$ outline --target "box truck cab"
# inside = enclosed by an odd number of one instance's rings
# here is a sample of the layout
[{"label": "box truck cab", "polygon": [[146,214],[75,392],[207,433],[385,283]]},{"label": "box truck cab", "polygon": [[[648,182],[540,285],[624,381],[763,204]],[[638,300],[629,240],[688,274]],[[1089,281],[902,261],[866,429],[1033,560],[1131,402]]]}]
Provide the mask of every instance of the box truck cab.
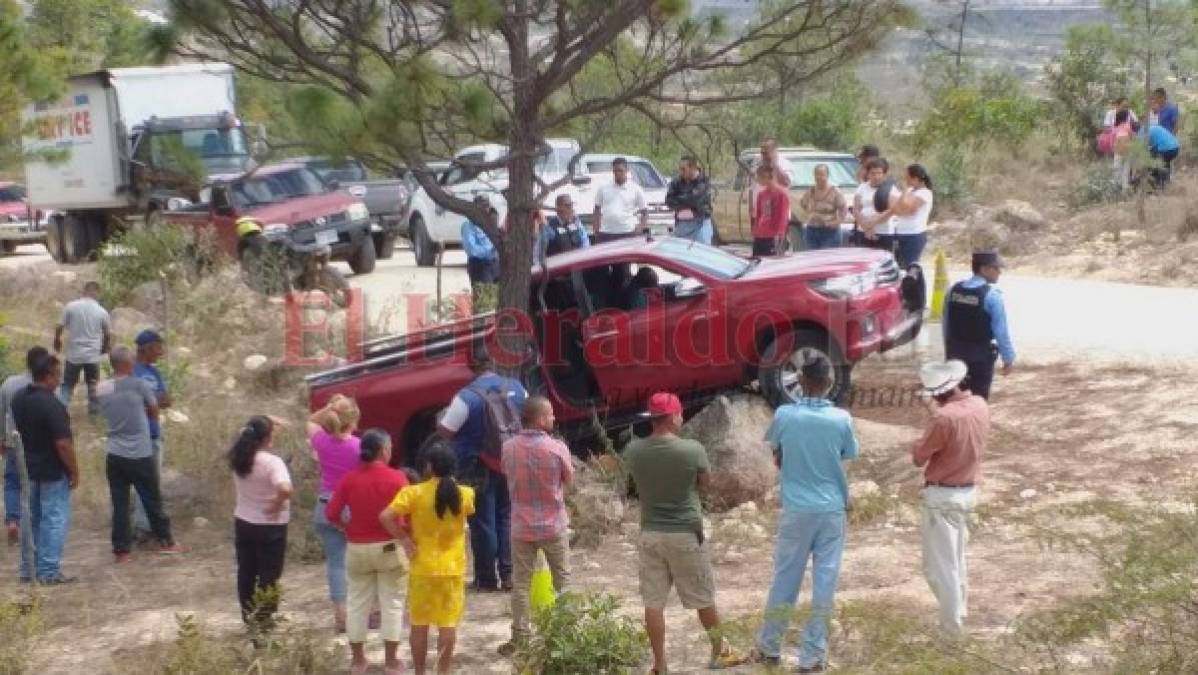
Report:
[{"label": "box truck cab", "polygon": [[172,200],[196,201],[198,191],[214,174],[241,173],[251,166],[250,140],[235,113],[236,105],[232,66],[220,62],[157,67],[111,69],[70,77],[66,94],[58,101],[27,106],[23,119],[31,131],[24,140],[24,149],[31,158],[25,166],[30,203],[37,209],[57,211],[47,228],[47,247],[59,263],[86,260],[115,230],[131,220],[144,218],[152,225]]}]

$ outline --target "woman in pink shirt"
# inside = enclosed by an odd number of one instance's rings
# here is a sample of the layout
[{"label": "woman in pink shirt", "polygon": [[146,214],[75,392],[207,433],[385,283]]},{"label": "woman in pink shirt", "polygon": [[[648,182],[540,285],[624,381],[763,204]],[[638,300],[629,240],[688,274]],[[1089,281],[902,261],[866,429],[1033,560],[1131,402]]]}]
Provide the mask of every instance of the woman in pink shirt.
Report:
[{"label": "woman in pink shirt", "polygon": [[237,567],[237,587],[243,620],[253,628],[261,629],[269,625],[277,605],[277,594],[272,593],[282,575],[287,545],[287,528],[289,520],[289,500],[292,493],[292,484],[285,462],[270,450],[275,423],[269,417],[255,416],[248,421],[228,454],[229,464],[233,471],[236,492],[235,523],[235,544]]},{"label": "woman in pink shirt", "polygon": [[323,408],[312,414],[307,425],[307,432],[321,475],[319,493],[314,516],[315,530],[321,541],[325,557],[327,581],[331,600],[333,604],[336,630],[341,633],[346,630],[347,583],[346,578],[346,539],[341,527],[344,516],[330,519],[326,515],[326,506],[341,479],[359,464],[360,439],[354,435],[360,415],[358,407],[352,398],[338,394],[333,396]]},{"label": "woman in pink shirt", "polygon": [[355,675],[366,672],[368,666],[364,647],[372,605],[377,604],[381,610],[381,634],[385,649],[385,675],[397,675],[403,670],[397,655],[403,615],[401,584],[404,564],[398,546],[378,517],[408,482],[404,474],[388,465],[391,454],[391,441],[387,432],[372,428],[364,433],[361,440],[360,463],[341,480],[326,507],[326,518],[334,522],[347,507],[350,515],[343,531],[348,542],[347,558],[349,610],[347,620],[347,633],[353,655],[351,671]]}]

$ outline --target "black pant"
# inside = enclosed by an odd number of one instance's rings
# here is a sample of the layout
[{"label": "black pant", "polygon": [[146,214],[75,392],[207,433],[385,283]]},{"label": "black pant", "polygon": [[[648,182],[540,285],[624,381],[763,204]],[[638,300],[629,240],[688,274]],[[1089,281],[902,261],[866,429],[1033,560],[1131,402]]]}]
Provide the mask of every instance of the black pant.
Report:
[{"label": "black pant", "polygon": [[752,246],[752,257],[761,257],[777,255],[777,239],[773,238],[754,238]]},{"label": "black pant", "polygon": [[66,360],[64,367],[62,388],[66,401],[72,395],[79,380],[79,374],[83,374],[88,394],[89,412],[98,412],[97,385],[99,374],[99,364],[77,364]]},{"label": "black pant", "polygon": [[467,271],[470,282],[473,285],[483,283],[497,283],[499,276],[499,265],[498,260],[486,260],[478,258],[467,258]]},{"label": "black pant", "polygon": [[[270,620],[277,608],[278,594],[273,592],[283,572],[287,545],[287,524],[275,525],[254,524],[235,518],[235,545],[237,565],[237,588],[243,621],[251,625],[259,625]],[[260,603],[254,601],[260,588],[271,594]]]},{"label": "black pant", "polygon": [[136,459],[120,457],[107,454],[106,470],[113,510],[112,543],[114,553],[127,553],[131,550],[132,542],[130,515],[130,486],[134,489],[141,501],[150,523],[153,536],[163,545],[173,544],[169,520],[163,509],[157,464],[154,456]]}]

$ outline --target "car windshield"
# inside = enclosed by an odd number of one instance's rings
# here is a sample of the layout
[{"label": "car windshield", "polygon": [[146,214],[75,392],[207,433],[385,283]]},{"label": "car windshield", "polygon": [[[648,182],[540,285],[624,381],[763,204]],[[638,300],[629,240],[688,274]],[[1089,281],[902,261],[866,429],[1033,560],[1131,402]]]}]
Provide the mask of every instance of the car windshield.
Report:
[{"label": "car windshield", "polygon": [[[634,179],[637,184],[646,189],[664,189],[667,185],[653,165],[647,161],[629,161],[629,167]],[[587,173],[599,179],[608,181],[612,180],[611,169],[611,161],[587,161],[586,166]]]},{"label": "car windshield", "polygon": [[231,191],[235,205],[240,208],[245,208],[282,201],[291,198],[321,194],[325,192],[325,186],[313,172],[306,168],[297,168],[253,176],[247,180],[239,181],[233,185]]},{"label": "car windshield", "polygon": [[14,185],[0,187],[0,202],[7,202],[22,201],[25,197],[25,193],[22,187]]},{"label": "car windshield", "polygon": [[661,240],[656,249],[662,255],[680,265],[701,271],[711,276],[727,279],[740,277],[749,267],[750,262],[720,249],[702,244],[698,244],[685,239],[668,237]]},{"label": "car windshield", "polygon": [[359,164],[353,161],[337,162],[330,159],[318,159],[307,162],[308,167],[316,173],[326,183],[332,180],[336,180],[340,183],[363,182],[367,180],[365,169]]},{"label": "car windshield", "polygon": [[832,185],[844,188],[857,187],[856,175],[859,163],[854,157],[803,157],[785,157],[791,163],[793,180],[792,187],[810,187],[815,184],[814,173],[816,166],[825,165],[829,168],[829,180]]}]

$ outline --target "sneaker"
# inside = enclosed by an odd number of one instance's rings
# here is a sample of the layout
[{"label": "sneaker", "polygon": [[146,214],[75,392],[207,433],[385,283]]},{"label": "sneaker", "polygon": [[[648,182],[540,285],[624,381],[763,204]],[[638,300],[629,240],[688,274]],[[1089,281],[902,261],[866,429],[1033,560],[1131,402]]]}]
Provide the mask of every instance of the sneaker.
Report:
[{"label": "sneaker", "polygon": [[516,646],[514,641],[509,641],[500,645],[497,650],[498,654],[504,657],[510,657],[514,655],[516,651]]},{"label": "sneaker", "polygon": [[729,645],[725,645],[719,654],[715,656],[710,660],[708,668],[711,670],[717,670],[731,668],[747,663],[750,659],[746,656],[735,651]]},{"label": "sneaker", "polygon": [[15,546],[19,540],[19,523],[11,521],[6,523],[7,539],[9,546]]},{"label": "sneaker", "polygon": [[132,562],[133,558],[130,552],[118,552],[114,554],[114,564],[122,564]]},{"label": "sneaker", "polygon": [[185,551],[182,546],[176,543],[172,543],[170,544],[163,544],[159,546],[158,551],[159,554],[168,555],[177,555],[181,554]]},{"label": "sneaker", "polygon": [[782,664],[782,660],[780,656],[768,656],[756,649],[755,649],[750,652],[749,660],[753,663],[764,665],[768,667],[780,667]]},{"label": "sneaker", "polygon": [[809,666],[800,666],[796,672],[804,674],[817,673],[824,673],[826,669],[826,665],[822,662]]},{"label": "sneaker", "polygon": [[38,583],[46,586],[63,585],[75,583],[78,579],[75,577],[69,577],[61,574],[61,573],[54,576],[43,579],[39,579]]}]

